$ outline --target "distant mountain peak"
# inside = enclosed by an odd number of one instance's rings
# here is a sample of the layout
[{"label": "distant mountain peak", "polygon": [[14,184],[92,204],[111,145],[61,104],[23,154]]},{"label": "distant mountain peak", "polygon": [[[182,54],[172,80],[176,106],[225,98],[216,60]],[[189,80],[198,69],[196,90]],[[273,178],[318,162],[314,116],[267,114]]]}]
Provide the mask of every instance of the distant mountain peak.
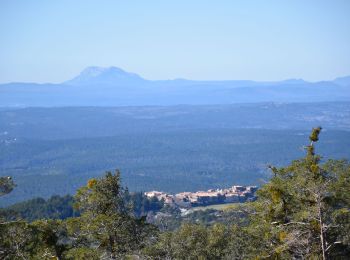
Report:
[{"label": "distant mountain peak", "polygon": [[109,68],[93,66],[92,66],[85,68],[82,72],[81,70],[80,76],[85,76],[94,77],[98,76],[104,72],[108,70],[109,70]]},{"label": "distant mountain peak", "polygon": [[80,73],[80,75],[84,75],[92,77],[95,77],[100,75],[104,73],[110,73],[127,74],[131,74],[125,71],[120,68],[112,66],[110,67],[102,67],[94,66],[90,66],[86,68]]},{"label": "distant mountain peak", "polygon": [[64,82],[64,84],[73,85],[94,85],[98,84],[111,85],[126,85],[142,81],[146,81],[141,77],[134,73],[127,72],[120,68],[112,66],[113,67],[107,67],[89,66],[82,71],[79,75],[71,80]]}]

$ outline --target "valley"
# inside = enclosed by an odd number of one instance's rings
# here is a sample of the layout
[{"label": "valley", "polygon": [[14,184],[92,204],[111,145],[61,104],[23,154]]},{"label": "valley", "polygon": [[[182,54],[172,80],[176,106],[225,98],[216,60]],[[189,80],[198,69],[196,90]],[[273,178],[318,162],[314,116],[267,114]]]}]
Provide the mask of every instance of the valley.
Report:
[{"label": "valley", "polygon": [[0,205],[4,206],[35,197],[47,198],[55,194],[74,194],[77,188],[85,184],[89,178],[103,175],[106,170],[121,169],[123,184],[133,191],[161,190],[174,193],[184,191],[206,190],[214,187],[223,188],[232,183],[239,185],[260,185],[271,176],[266,165],[284,165],[291,161],[304,155],[303,146],[307,145],[309,129],[320,124],[324,129],[319,149],[324,158],[350,158],[350,126],[350,104],[326,102],[315,105],[306,103],[284,104],[267,103],[207,106],[131,107],[82,107],[3,109],[0,113],[0,167],[2,174],[13,176],[17,186],[10,196],[5,196],[0,199]]}]

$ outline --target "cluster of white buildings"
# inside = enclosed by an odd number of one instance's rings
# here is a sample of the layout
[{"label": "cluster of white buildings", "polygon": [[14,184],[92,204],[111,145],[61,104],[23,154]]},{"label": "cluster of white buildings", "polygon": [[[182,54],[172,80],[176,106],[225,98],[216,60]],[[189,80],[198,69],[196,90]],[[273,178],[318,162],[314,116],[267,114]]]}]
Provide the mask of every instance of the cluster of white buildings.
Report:
[{"label": "cluster of white buildings", "polygon": [[163,200],[165,204],[187,208],[195,206],[202,206],[214,204],[232,203],[239,202],[243,202],[249,200],[253,200],[255,197],[256,186],[232,186],[231,188],[225,189],[211,189],[207,191],[188,192],[184,192],[173,195],[164,192],[156,191],[145,192],[145,195],[150,198],[155,197],[160,200]]}]

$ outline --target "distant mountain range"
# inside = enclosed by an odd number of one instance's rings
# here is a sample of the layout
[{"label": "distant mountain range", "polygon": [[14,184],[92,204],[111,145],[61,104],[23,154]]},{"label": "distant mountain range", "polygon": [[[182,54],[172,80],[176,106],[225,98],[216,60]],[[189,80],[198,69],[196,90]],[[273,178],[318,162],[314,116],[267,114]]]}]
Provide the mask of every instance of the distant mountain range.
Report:
[{"label": "distant mountain range", "polygon": [[261,82],[246,80],[200,81],[182,79],[168,80],[147,80],[134,73],[130,73],[116,67],[103,68],[99,67],[88,67],[80,73],[77,77],[59,84],[16,83],[0,84],[0,107],[27,107],[31,106],[44,107],[67,106],[133,106],[143,105],[214,104],[248,103],[263,102],[312,102],[335,101],[350,101],[350,76],[336,79],[332,81],[308,82],[301,79],[294,79],[272,82]]}]

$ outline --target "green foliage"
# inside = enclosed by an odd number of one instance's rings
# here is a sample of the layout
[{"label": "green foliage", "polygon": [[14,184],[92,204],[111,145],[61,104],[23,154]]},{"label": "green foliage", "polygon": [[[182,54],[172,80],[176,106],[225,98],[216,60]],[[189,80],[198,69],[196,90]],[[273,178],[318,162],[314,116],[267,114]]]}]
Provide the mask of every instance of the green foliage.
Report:
[{"label": "green foliage", "polygon": [[201,225],[193,224],[183,224],[178,230],[171,232],[163,232],[159,237],[156,244],[146,247],[143,252],[152,259],[253,259],[255,251],[254,247],[258,242],[246,228],[235,225],[224,225],[219,223],[209,227],[205,227]]},{"label": "green foliage", "polygon": [[141,248],[145,246],[149,241],[150,237],[156,235],[156,229],[152,226],[144,222],[144,219],[136,219],[126,215],[116,214],[107,215],[101,214],[93,216],[85,212],[81,217],[67,220],[67,224],[68,236],[75,241],[71,248],[82,248],[87,246],[94,248],[99,255],[107,254],[114,259],[133,252],[137,252]]},{"label": "green foliage", "polygon": [[92,248],[84,247],[76,247],[67,251],[64,255],[64,259],[71,260],[80,259],[99,260],[101,259],[99,252]]},{"label": "green foliage", "polygon": [[120,181],[120,173],[117,169],[114,175],[110,172],[107,172],[103,178],[97,179],[92,179],[88,181],[87,186],[80,188],[77,192],[75,199],[75,207],[82,212],[87,212],[93,214],[105,214],[105,215],[117,213],[126,213],[127,210],[124,204],[124,190],[121,186]]},{"label": "green foliage", "polygon": [[316,127],[318,128],[313,128],[312,131],[311,135],[309,137],[310,141],[313,142],[317,142],[319,139],[319,135],[322,129],[321,127]]},{"label": "green foliage", "polygon": [[11,177],[0,177],[0,196],[1,196],[5,195],[11,192],[15,186],[15,185]]},{"label": "green foliage", "polygon": [[[234,184],[249,185],[261,185],[261,179],[268,180],[270,175],[266,168],[266,164],[271,164],[276,166],[287,165],[294,159],[299,158],[303,155],[300,147],[304,145],[309,133],[305,130],[285,130],[243,129],[201,129],[182,131],[175,129],[171,131],[165,131],[149,134],[141,133],[136,135],[129,132],[119,135],[107,137],[55,140],[40,140],[20,139],[16,142],[6,145],[0,142],[0,165],[2,169],[6,170],[6,174],[13,176],[17,186],[10,196],[0,196],[0,208],[22,201],[37,197],[49,198],[53,194],[63,195],[68,194],[75,194],[78,187],[85,186],[88,180],[93,177],[101,177],[106,169],[120,168],[123,172],[123,184],[133,191],[161,190],[175,193],[185,191],[207,190],[213,188],[224,188]],[[329,129],[322,136],[322,141],[317,149],[326,158],[350,158],[350,131],[337,131]]]},{"label": "green foliage", "polygon": [[[80,217],[74,217],[63,220],[40,220],[29,223],[21,221],[12,221],[0,223],[1,238],[0,247],[0,257],[5,256],[11,259],[44,259],[48,258],[69,259],[99,259],[103,258],[114,259],[119,259],[131,254],[137,254],[157,236],[157,228],[145,222],[145,217],[139,218],[132,217],[133,208],[126,207],[126,202],[133,200],[131,195],[126,199],[125,190],[120,183],[120,175],[117,170],[115,174],[109,172],[102,178],[89,181],[86,187],[79,189],[75,198],[76,204],[83,213]],[[69,204],[60,197],[53,197],[46,202],[42,199],[34,200],[21,205],[16,205],[12,211],[17,208],[26,209],[32,205],[45,205],[44,213],[61,203],[68,205],[72,205],[72,198],[68,196]],[[32,218],[38,217],[33,212],[28,215]],[[59,210],[65,207],[55,207]]]},{"label": "green foliage", "polygon": [[39,239],[44,246],[46,252],[50,252],[51,256],[60,259],[62,258],[64,252],[69,248],[69,244],[66,242],[68,237],[67,238],[67,233],[65,223],[60,220],[40,220],[32,223],[31,226],[35,228]]},{"label": "green foliage", "polygon": [[0,210],[0,215],[2,215],[8,220],[20,219],[24,219],[28,221],[32,221],[40,219],[64,219],[75,216],[79,215],[79,213],[73,209],[73,197],[69,195],[63,196],[63,197],[55,195],[50,198],[46,200],[42,198],[37,198],[15,204],[6,208]]},{"label": "green foliage", "polygon": [[[88,245],[95,248],[100,257],[107,254],[107,256],[116,259],[133,252],[137,252],[140,248],[144,247],[147,242],[149,237],[155,235],[156,229],[152,226],[146,223],[144,217],[139,219],[132,217],[134,209],[133,205],[126,204],[132,201],[127,191],[121,186],[120,179],[120,174],[117,170],[114,174],[107,172],[103,178],[89,180],[87,186],[79,189],[75,197],[76,203],[76,207],[83,212],[82,216],[77,219],[67,220],[67,227],[68,233],[76,242],[73,246],[74,248]],[[74,254],[78,253],[81,254],[81,251],[74,251]]]},{"label": "green foliage", "polygon": [[209,209],[202,210],[193,209],[189,211],[184,214],[177,208],[166,206],[161,209],[157,214],[149,213],[147,217],[148,222],[152,223],[156,226],[162,231],[172,231],[176,230],[183,224],[200,224],[206,226],[210,226],[219,223],[221,223],[228,226],[233,224],[241,226],[245,226],[248,225],[249,215],[253,213],[251,205],[248,203],[237,204],[234,208],[228,208],[223,210]]},{"label": "green foliage", "polygon": [[39,230],[34,226],[25,222],[19,221],[15,222],[1,223],[0,226],[0,259],[46,259],[55,256],[54,250],[52,250],[51,246],[45,244],[45,241],[43,241]]},{"label": "green foliage", "polygon": [[[12,219],[0,223],[0,259],[175,259],[346,259],[350,254],[350,164],[346,161],[331,160],[323,162],[320,156],[315,153],[315,144],[318,140],[321,128],[315,128],[310,136],[311,144],[306,147],[306,156],[283,168],[271,167],[274,176],[258,191],[258,199],[254,202],[238,206],[222,212],[211,210],[194,212],[183,216],[179,209],[163,205],[163,201],[147,200],[141,193],[130,193],[120,185],[120,172],[113,173],[107,172],[104,177],[92,179],[83,187],[79,189],[75,197],[76,206],[83,214],[62,220],[44,219],[29,223]],[[23,207],[30,205],[46,205],[45,210],[64,210],[58,205],[68,203],[57,196],[49,200],[34,200]],[[149,218],[153,215],[149,212],[160,210],[159,214],[153,216],[158,226],[167,231],[161,232],[154,226],[146,222],[146,212]],[[12,209],[6,213],[20,212]]]},{"label": "green foliage", "polygon": [[330,259],[340,255],[344,256],[350,253],[350,245],[347,240],[350,220],[348,212],[350,207],[349,193],[350,187],[350,164],[345,161],[331,161],[321,164],[321,157],[315,153],[314,143],[318,141],[321,128],[314,128],[310,137],[311,143],[307,148],[306,158],[294,161],[288,166],[274,170],[274,177],[258,191],[258,199],[256,203],[256,213],[253,220],[253,225],[256,230],[260,230],[261,234],[265,233],[265,244],[262,251],[264,255],[276,257],[301,258],[317,258]]},{"label": "green foliage", "polygon": [[[5,208],[0,208],[0,216],[7,220],[23,219],[28,221],[32,221],[42,219],[66,219],[70,217],[79,216],[80,212],[73,207],[74,203],[74,199],[71,195],[61,196],[55,195],[46,200],[42,198],[37,198],[15,204]],[[148,214],[151,212],[156,212],[163,208],[164,203],[156,198],[148,198],[141,192],[136,192],[130,193],[125,190],[124,197],[124,201],[125,205],[129,205],[131,212],[134,216],[139,218]]]}]

